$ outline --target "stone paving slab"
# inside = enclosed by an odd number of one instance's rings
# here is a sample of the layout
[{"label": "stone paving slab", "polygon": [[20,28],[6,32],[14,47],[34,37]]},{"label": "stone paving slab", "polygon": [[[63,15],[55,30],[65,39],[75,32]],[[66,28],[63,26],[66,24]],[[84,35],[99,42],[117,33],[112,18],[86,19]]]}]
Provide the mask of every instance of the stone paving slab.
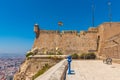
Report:
[{"label": "stone paving slab", "polygon": [[73,71],[74,69],[75,73],[76,74],[68,75],[67,73],[66,78],[66,80],[120,80],[120,64],[116,64],[114,63],[111,65],[103,64],[103,62],[99,60],[87,60],[83,61],[77,60],[73,60],[72,63],[71,67]]}]

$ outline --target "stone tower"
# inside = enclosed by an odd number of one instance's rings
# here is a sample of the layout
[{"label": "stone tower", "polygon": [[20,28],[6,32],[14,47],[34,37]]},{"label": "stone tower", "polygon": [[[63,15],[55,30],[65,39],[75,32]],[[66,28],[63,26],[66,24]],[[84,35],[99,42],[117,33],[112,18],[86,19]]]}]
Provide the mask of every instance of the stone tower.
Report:
[{"label": "stone tower", "polygon": [[40,37],[39,36],[39,26],[40,25],[36,24],[34,26],[34,31],[36,34],[36,38]]}]

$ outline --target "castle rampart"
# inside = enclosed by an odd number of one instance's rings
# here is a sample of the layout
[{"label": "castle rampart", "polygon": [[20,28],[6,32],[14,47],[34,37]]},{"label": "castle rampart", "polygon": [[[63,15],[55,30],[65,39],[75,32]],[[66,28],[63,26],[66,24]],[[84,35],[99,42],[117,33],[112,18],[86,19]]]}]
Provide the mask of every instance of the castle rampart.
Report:
[{"label": "castle rampart", "polygon": [[[49,30],[50,31],[45,30],[41,30],[39,31],[40,33],[36,35],[39,35],[38,39],[37,37],[33,46],[34,49],[36,47],[41,50],[41,49],[45,49],[46,52],[45,53],[46,53],[51,50],[55,50],[54,51],[57,49],[61,50],[61,52],[65,54],[80,53],[87,52],[91,50],[92,50],[96,51],[97,41],[96,43],[97,39],[97,32],[91,31],[84,31],[79,33],[76,31],[71,30],[67,31],[60,31],[62,32],[57,31],[53,31]],[[42,51],[44,52],[44,50]]]},{"label": "castle rampart", "polygon": [[[87,30],[89,31],[80,31],[80,32],[73,30],[60,31],[62,32],[55,30],[57,31],[51,30],[40,30],[38,26],[38,24],[36,30],[34,30],[36,34],[37,37],[36,38],[34,43],[33,48],[37,48],[41,51],[43,52],[41,53],[46,53],[46,54],[50,52],[50,51],[55,52],[58,50],[62,52],[64,54],[80,53],[92,51],[96,52],[100,55],[102,55],[103,51],[103,50],[106,46],[105,47],[106,43],[107,45],[106,40],[110,40],[110,37],[112,40],[112,37],[120,33],[120,23],[118,22],[114,22],[110,23],[104,23],[95,28],[93,27],[91,27]],[[119,40],[118,42],[120,42]]]}]

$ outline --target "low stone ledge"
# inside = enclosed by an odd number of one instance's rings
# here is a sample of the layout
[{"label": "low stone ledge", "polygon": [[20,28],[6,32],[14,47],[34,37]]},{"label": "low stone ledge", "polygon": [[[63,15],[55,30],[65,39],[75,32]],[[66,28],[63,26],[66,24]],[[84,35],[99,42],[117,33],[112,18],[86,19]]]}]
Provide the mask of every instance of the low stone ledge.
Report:
[{"label": "low stone ledge", "polygon": [[54,57],[63,58],[67,58],[68,55],[36,55],[32,56],[32,55],[28,57],[30,58],[45,58]]},{"label": "low stone ledge", "polygon": [[67,68],[67,61],[65,61],[62,66],[60,66],[58,70],[54,72],[52,76],[51,76],[49,80],[65,80]]},{"label": "low stone ledge", "polygon": [[34,80],[64,80],[66,76],[67,66],[67,60],[65,59],[63,60],[55,65],[55,66],[52,67],[47,71],[43,74]]}]

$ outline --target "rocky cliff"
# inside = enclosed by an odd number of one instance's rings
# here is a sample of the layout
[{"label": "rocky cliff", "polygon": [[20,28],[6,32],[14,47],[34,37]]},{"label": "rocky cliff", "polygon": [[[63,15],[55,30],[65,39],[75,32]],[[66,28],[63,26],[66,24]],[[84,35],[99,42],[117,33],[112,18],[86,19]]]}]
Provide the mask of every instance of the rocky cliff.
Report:
[{"label": "rocky cliff", "polygon": [[40,55],[39,57],[35,56],[37,57],[32,57],[26,58],[25,62],[23,62],[23,63],[20,67],[19,71],[14,75],[14,80],[33,80],[33,76],[40,70],[45,66],[47,65],[52,66],[59,62],[61,60],[56,57],[52,57],[52,58],[49,56],[41,57]]}]

